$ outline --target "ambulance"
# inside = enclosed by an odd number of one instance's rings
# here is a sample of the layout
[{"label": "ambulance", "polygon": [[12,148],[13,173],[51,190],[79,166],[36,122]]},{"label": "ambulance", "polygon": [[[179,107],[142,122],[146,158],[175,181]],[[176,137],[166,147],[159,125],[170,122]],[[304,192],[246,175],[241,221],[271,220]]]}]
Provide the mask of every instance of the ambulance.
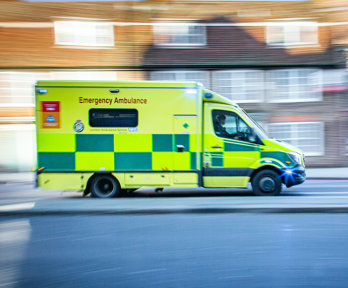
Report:
[{"label": "ambulance", "polygon": [[142,187],[152,187],[159,191],[169,187],[242,188],[247,188],[250,182],[254,194],[261,196],[272,196],[280,194],[283,184],[288,187],[305,182],[304,155],[300,150],[284,142],[269,138],[264,131],[244,110],[227,98],[206,89],[198,82],[129,81],[37,81],[35,88],[36,102],[37,157],[37,185],[44,189],[74,190],[81,191],[86,195],[102,198],[118,197]]}]

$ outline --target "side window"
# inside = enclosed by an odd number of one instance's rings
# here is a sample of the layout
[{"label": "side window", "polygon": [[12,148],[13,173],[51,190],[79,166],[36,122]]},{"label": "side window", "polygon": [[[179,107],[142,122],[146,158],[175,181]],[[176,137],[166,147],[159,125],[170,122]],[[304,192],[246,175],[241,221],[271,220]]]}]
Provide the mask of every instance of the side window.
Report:
[{"label": "side window", "polygon": [[[228,113],[226,114],[219,114],[225,116],[225,125],[220,125],[220,127],[225,127],[225,131],[227,132],[227,135],[223,136],[221,137],[225,137],[229,135],[234,135],[237,133],[237,129],[238,125],[237,126],[238,120],[237,116],[233,114]],[[222,123],[217,121],[216,123]],[[224,117],[222,116],[217,116],[220,117]],[[227,112],[226,110],[225,112]],[[218,128],[218,125],[217,126]]]},{"label": "side window", "polygon": [[249,127],[239,116],[238,119],[238,132],[243,133],[249,133],[250,128]]},{"label": "side window", "polygon": [[238,115],[230,111],[220,110],[213,110],[212,113],[214,130],[216,135],[220,137],[232,139],[236,140],[249,142],[256,143],[255,136],[253,132],[253,129],[248,126]]}]

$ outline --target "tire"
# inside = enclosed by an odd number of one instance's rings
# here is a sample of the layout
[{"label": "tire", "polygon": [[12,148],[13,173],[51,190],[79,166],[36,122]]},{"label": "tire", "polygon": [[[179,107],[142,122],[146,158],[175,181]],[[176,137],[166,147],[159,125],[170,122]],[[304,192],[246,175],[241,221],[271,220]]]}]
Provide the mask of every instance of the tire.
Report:
[{"label": "tire", "polygon": [[121,194],[121,190],[120,186],[118,182],[113,176],[109,175],[96,175],[92,180],[90,189],[91,191],[91,196],[97,198],[106,198],[119,197]]},{"label": "tire", "polygon": [[281,179],[277,173],[275,171],[271,170],[263,170],[259,172],[253,177],[251,184],[252,184],[253,192],[256,196],[276,196],[280,194],[281,192],[282,187],[282,183]]}]

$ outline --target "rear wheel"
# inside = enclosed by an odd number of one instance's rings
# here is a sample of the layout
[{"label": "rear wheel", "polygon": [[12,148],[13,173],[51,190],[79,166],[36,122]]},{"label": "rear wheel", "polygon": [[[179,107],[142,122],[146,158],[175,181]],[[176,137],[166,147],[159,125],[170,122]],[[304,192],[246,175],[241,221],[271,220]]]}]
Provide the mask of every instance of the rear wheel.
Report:
[{"label": "rear wheel", "polygon": [[121,190],[120,186],[118,182],[113,176],[109,175],[97,175],[92,179],[91,186],[91,193],[93,197],[100,198],[109,198],[116,197],[120,196],[121,192]]},{"label": "rear wheel", "polygon": [[275,171],[271,170],[263,170],[259,172],[253,177],[251,184],[252,184],[253,192],[256,196],[275,196],[280,194],[282,186],[282,184],[281,180],[279,176]]}]

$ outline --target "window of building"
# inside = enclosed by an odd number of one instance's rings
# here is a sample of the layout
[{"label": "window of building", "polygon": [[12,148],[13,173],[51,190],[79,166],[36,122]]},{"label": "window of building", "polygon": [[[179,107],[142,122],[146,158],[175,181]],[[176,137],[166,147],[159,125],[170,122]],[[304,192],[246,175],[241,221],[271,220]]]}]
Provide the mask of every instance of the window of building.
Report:
[{"label": "window of building", "polygon": [[150,78],[151,80],[160,81],[196,81],[202,83],[206,88],[210,88],[209,72],[205,71],[155,71],[150,73]]},{"label": "window of building", "polygon": [[348,74],[347,70],[343,69],[329,69],[327,70],[323,70],[323,85],[325,86],[338,85],[343,84],[347,84],[348,82]]},{"label": "window of building", "polygon": [[80,71],[73,70],[75,71],[55,71],[51,72],[52,78],[52,79],[57,80],[95,80],[112,81],[117,79],[117,72],[111,71],[84,71],[78,70]]},{"label": "window of building", "polygon": [[89,109],[89,125],[92,127],[137,127],[138,123],[138,111],[135,109],[96,109]]},{"label": "window of building", "polygon": [[102,80],[106,81],[108,80],[112,81],[117,79],[117,73],[113,71],[69,71],[65,71],[37,72],[11,71],[6,71],[0,72],[0,106],[33,106],[35,102],[34,97],[34,89],[35,83],[39,80]]},{"label": "window of building", "polygon": [[31,171],[36,165],[36,143],[35,124],[2,124],[0,127],[0,171]]},{"label": "window of building", "polygon": [[282,69],[280,70],[272,70],[267,73],[267,81],[269,85],[269,102],[294,102],[317,101],[322,101],[322,71],[318,69]]},{"label": "window of building", "polygon": [[318,43],[318,28],[316,22],[296,22],[288,21],[282,22],[274,22],[273,25],[268,25],[266,28],[266,40],[268,45],[273,46],[292,46],[313,45]]},{"label": "window of building", "polygon": [[36,81],[41,80],[47,80],[51,77],[49,73],[41,72],[29,72],[5,71],[0,73],[0,106],[33,106],[35,102],[34,97],[34,86]]},{"label": "window of building", "polygon": [[260,70],[228,70],[224,71],[215,71],[212,76],[213,82],[213,90],[218,93],[230,99],[235,102],[242,103],[259,102],[263,101],[264,95],[264,72]]},{"label": "window of building", "polygon": [[268,132],[269,136],[282,141],[289,143],[300,149],[304,152],[306,156],[317,156],[324,155],[324,124],[321,122],[289,122],[285,123],[274,123],[268,124]]},{"label": "window of building", "polygon": [[348,72],[344,69],[326,69],[321,73],[323,73],[322,80],[323,80],[322,87],[322,92],[325,93],[332,93],[337,92],[346,91],[348,86]]},{"label": "window of building", "polygon": [[206,45],[206,27],[202,25],[198,25],[193,23],[157,23],[153,26],[154,40],[155,45],[168,47],[172,46],[176,47],[185,46],[202,46]]},{"label": "window of building", "polygon": [[103,47],[114,46],[114,31],[112,23],[93,21],[55,21],[54,24],[55,38],[55,42],[57,45],[78,46],[88,46]]}]

